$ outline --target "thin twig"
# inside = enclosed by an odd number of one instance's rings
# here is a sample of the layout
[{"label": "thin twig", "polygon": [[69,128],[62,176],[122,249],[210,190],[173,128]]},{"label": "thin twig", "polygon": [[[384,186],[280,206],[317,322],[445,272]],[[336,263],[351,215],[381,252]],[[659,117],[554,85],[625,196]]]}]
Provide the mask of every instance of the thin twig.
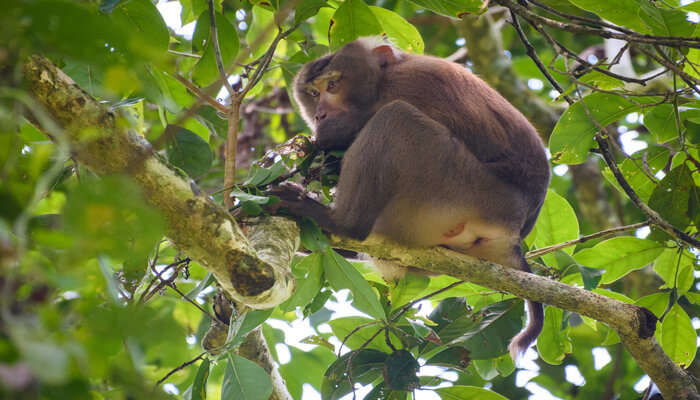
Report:
[{"label": "thin twig", "polygon": [[173,282],[169,283],[165,285],[170,288],[178,294],[185,300],[193,305],[212,320],[216,320],[214,316],[213,316],[206,310],[194,301],[181,291],[177,288]]},{"label": "thin twig", "polygon": [[396,313],[391,317],[390,322],[394,322],[404,314],[411,308],[416,304],[422,301],[453,288],[467,282],[463,280],[460,280],[433,292],[432,292],[417,299],[412,301],[404,306]]},{"label": "thin twig", "polygon": [[225,114],[229,112],[228,108],[214,99],[214,98],[203,91],[196,85],[192,82],[179,74],[174,74],[175,79],[181,83],[200,100],[205,102],[213,107],[218,111]]},{"label": "thin twig", "polygon": [[[550,83],[561,95],[565,92],[549,72],[546,67],[539,58],[534,48],[527,38],[521,27],[517,16],[513,10],[510,10],[513,25],[515,28],[521,41],[525,47],[527,55],[531,58],[538,68]],[[564,99],[571,105],[574,101],[567,95],[563,95]]]},{"label": "thin twig", "polygon": [[211,44],[213,45],[214,55],[218,71],[219,71],[220,77],[230,96],[235,96],[235,91],[228,80],[227,74],[223,64],[223,61],[218,37],[218,33],[216,21],[216,15],[214,3],[214,0],[208,0],[208,4],[210,21],[210,30]]},{"label": "thin twig", "polygon": [[700,38],[696,37],[686,37],[658,36],[634,33],[618,33],[596,28],[591,28],[581,25],[562,22],[540,16],[511,0],[495,0],[495,2],[504,6],[514,11],[519,15],[527,20],[533,25],[546,25],[555,28],[573,33],[580,33],[596,35],[608,39],[617,39],[630,42],[669,46],[672,47],[681,47],[700,48]]},{"label": "thin twig", "polygon": [[527,252],[525,256],[527,259],[531,259],[569,247],[594,239],[610,236],[620,233],[641,228],[649,225],[649,221],[623,226],[608,229],[601,231],[575,239],[549,246],[537,249]]},{"label": "thin twig", "polygon": [[169,372],[155,384],[158,386],[166,380],[172,375],[178,371],[179,371],[192,364],[203,358],[207,353],[206,351],[201,353],[198,356],[193,359],[182,364]]}]

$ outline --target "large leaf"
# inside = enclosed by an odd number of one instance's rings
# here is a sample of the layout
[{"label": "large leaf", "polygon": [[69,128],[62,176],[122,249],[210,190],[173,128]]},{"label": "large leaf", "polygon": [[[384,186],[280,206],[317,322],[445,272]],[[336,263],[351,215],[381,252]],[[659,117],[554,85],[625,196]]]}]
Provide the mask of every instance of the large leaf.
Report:
[{"label": "large leaf", "polygon": [[696,25],[688,21],[688,17],[686,12],[679,10],[674,10],[658,7],[654,3],[648,2],[640,2],[640,7],[638,11],[639,16],[655,35],[664,36],[674,36],[687,37],[692,35]]},{"label": "large leaf", "polygon": [[246,40],[251,48],[253,60],[261,56],[266,52],[276,35],[276,31],[273,12],[257,5],[252,8],[252,13],[251,24],[246,35]]},{"label": "large leaf", "polygon": [[194,381],[191,386],[187,389],[183,395],[184,400],[206,400],[206,384],[209,376],[210,370],[210,360],[207,358],[205,358],[200,365],[196,375]]},{"label": "large leaf", "polygon": [[404,50],[413,53],[422,54],[424,49],[424,45],[422,37],[416,27],[408,22],[400,15],[392,11],[382,7],[370,6],[370,10],[374,13],[384,32],[392,41],[395,45]]},{"label": "large leaf", "polygon": [[[618,164],[618,168],[627,182],[642,200],[647,202],[657,187],[657,182],[651,179],[650,175],[652,176],[662,169],[667,165],[670,155],[670,149],[660,146],[652,146],[645,152],[644,157],[645,163],[630,159],[625,159],[622,163]],[[622,194],[627,195],[618,182],[608,167],[606,167],[603,174],[607,181],[615,187]]]},{"label": "large leaf", "polygon": [[165,56],[169,42],[169,34],[168,29],[160,13],[154,4],[149,0],[132,0],[121,3],[112,13],[112,18],[118,23],[130,29],[134,35],[138,35],[140,45],[137,50],[142,51],[144,55],[158,55],[161,57]]},{"label": "large leaf", "polygon": [[[350,352],[342,356],[325,371],[321,392],[323,400],[335,400],[352,391],[353,387],[349,382],[363,383],[365,384],[373,381],[381,375],[384,364],[388,354],[375,350],[365,349],[363,350]],[[349,380],[348,374],[353,379]]]},{"label": "large leaf", "polygon": [[644,105],[658,102],[660,98],[636,98],[632,101],[615,95],[603,93],[592,93],[575,103],[567,109],[557,123],[550,138],[549,145],[553,160],[557,163],[568,164],[578,164],[585,161],[588,152],[594,145],[594,135],[600,129],[590,118],[594,118],[601,126],[605,126],[619,119],[632,112],[637,111]]},{"label": "large leaf", "polygon": [[[213,42],[211,36],[211,26],[208,10],[199,15],[192,42],[193,51],[203,54],[195,66],[192,76],[193,80],[200,86],[206,86],[211,84],[218,80],[221,75],[217,66]],[[218,34],[218,42],[221,52],[221,57],[224,68],[229,68],[237,55],[239,50],[239,44],[238,33],[227,17],[217,12],[215,16]]]},{"label": "large leaf", "polygon": [[[537,234],[535,241],[537,247],[541,248],[570,240],[577,239],[579,235],[579,229],[578,220],[573,209],[565,199],[550,189],[546,196],[545,201],[535,226]],[[543,257],[547,265],[554,265],[554,254],[548,254]],[[562,250],[569,254],[573,254],[573,246]]]},{"label": "large leaf", "polygon": [[687,292],[692,286],[694,282],[693,270],[694,271],[693,265],[696,261],[695,256],[685,251],[680,252],[676,249],[667,249],[654,261],[654,270],[666,283],[659,288],[676,288],[679,296]]},{"label": "large leaf", "polygon": [[470,359],[487,359],[506,354],[510,339],[522,329],[522,324],[524,311],[522,301],[518,299],[510,299],[489,305],[472,314],[461,317],[448,324],[437,332],[443,342],[453,346],[461,346],[468,349]]},{"label": "large leaf", "polygon": [[234,399],[239,400],[267,400],[270,396],[272,392],[272,383],[269,376],[265,370],[255,363],[237,355],[233,354],[229,354],[228,361],[224,375],[221,392],[221,400],[228,400]]},{"label": "large leaf", "polygon": [[335,51],[344,45],[362,36],[380,35],[383,31],[382,26],[368,6],[361,0],[347,0],[340,5],[332,17],[329,32],[329,37],[331,50]]},{"label": "large leaf", "polygon": [[613,2],[601,0],[569,0],[570,2],[583,9],[596,14],[602,18],[618,25],[630,28],[640,33],[651,33],[650,29],[639,16],[640,1],[636,0],[622,0]]},{"label": "large leaf", "polygon": [[657,143],[664,143],[677,137],[679,127],[676,126],[675,117],[675,109],[673,105],[669,104],[662,104],[649,108],[644,115],[644,125],[647,127]]},{"label": "large leaf", "polygon": [[449,17],[456,18],[461,18],[466,14],[480,14],[486,11],[486,2],[479,0],[411,0],[411,2],[419,6]]},{"label": "large leaf", "polygon": [[563,310],[549,306],[545,308],[545,320],[543,329],[537,340],[537,350],[541,358],[546,362],[553,365],[560,365],[567,353],[572,352],[572,345],[568,335],[568,328],[562,330]]},{"label": "large leaf", "polygon": [[660,343],[665,352],[673,361],[682,366],[688,366],[694,359],[697,348],[697,334],[687,313],[676,303],[665,316],[659,333],[660,337]]},{"label": "large leaf", "polygon": [[684,163],[679,166],[671,170],[662,180],[653,192],[649,200],[649,206],[656,210],[662,217],[675,226],[682,230],[690,224],[690,219],[688,213],[691,188],[695,186],[691,177],[691,172],[687,165]]},{"label": "large leaf", "polygon": [[[366,344],[365,348],[378,350],[388,353],[393,351],[387,344],[384,334],[375,335],[378,330],[382,329],[382,325],[373,320],[362,317],[351,316],[347,317],[336,318],[328,322],[332,329],[333,334],[341,341],[345,341],[344,345],[352,349],[356,349],[363,345],[373,336],[375,336],[372,341]],[[389,336],[393,345],[400,343],[399,339],[392,333]]]},{"label": "large leaf", "polygon": [[196,178],[207,172],[213,160],[213,156],[209,144],[196,134],[189,130],[178,126],[175,133],[168,142],[166,149],[167,158],[170,163],[187,172],[191,177]]},{"label": "large leaf", "polygon": [[360,273],[345,259],[333,250],[329,248],[323,254],[323,262],[326,278],[333,288],[337,291],[343,289],[349,289],[353,295],[353,305],[360,310],[378,319],[382,319],[386,317],[385,312],[379,301],[377,294],[370,286]]},{"label": "large leaf", "polygon": [[601,283],[606,284],[611,283],[634,270],[642,268],[656,259],[666,247],[658,243],[650,240],[640,239],[633,237],[617,237],[601,242],[591,248],[585,249],[575,254],[575,257],[578,263],[592,268],[597,268],[606,270],[601,279]]},{"label": "large leaf", "polygon": [[420,365],[413,355],[409,351],[403,350],[399,350],[392,353],[386,358],[383,373],[387,388],[396,389],[394,390],[410,391],[419,387],[419,380],[417,374]]},{"label": "large leaf", "polygon": [[304,307],[311,302],[318,293],[322,285],[323,266],[321,253],[314,252],[292,266],[292,271],[296,279],[297,284],[294,293],[291,298],[282,304],[281,308],[286,311],[294,310],[298,306]]}]

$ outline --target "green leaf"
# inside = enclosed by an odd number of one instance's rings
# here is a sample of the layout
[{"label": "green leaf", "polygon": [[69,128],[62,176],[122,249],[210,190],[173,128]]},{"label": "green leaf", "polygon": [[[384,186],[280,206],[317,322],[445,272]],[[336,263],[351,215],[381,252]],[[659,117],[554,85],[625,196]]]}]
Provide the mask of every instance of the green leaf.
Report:
[{"label": "green leaf", "polygon": [[348,374],[352,377],[352,382],[366,384],[371,382],[381,375],[384,364],[388,354],[376,350],[364,349],[363,350],[350,352],[343,355],[326,370],[322,384],[321,393],[323,399],[335,400],[352,391]]},{"label": "green leaf", "polygon": [[427,288],[430,281],[430,278],[424,275],[413,274],[409,273],[399,280],[398,283],[390,288],[391,306],[393,310],[397,309],[415,298]]},{"label": "green leaf", "polygon": [[660,183],[653,192],[649,200],[649,206],[655,210],[665,219],[676,227],[682,230],[686,228],[690,223],[690,219],[688,215],[688,211],[691,189],[694,185],[691,176],[691,172],[687,165],[684,163],[673,169],[662,179]]},{"label": "green leaf", "polygon": [[360,310],[378,319],[382,319],[386,318],[385,312],[379,301],[376,293],[358,271],[346,260],[332,249],[328,248],[323,253],[323,262],[326,278],[332,287],[337,291],[343,289],[349,289],[353,295],[353,305]]},{"label": "green leaf", "polygon": [[[377,331],[382,329],[382,325],[378,323],[378,321],[362,317],[340,317],[332,320],[328,322],[332,329],[333,333],[341,342],[344,341],[346,346],[352,349],[357,349],[370,339]],[[371,342],[367,344],[365,348],[379,350],[386,353],[391,353],[393,350],[386,344],[385,334],[378,334]],[[389,333],[392,344],[398,344],[400,341],[393,333]]]},{"label": "green leaf", "polygon": [[400,15],[392,11],[382,7],[370,6],[370,9],[377,19],[383,30],[396,46],[406,51],[418,54],[422,54],[424,50],[424,45],[422,37],[416,27],[408,22]]},{"label": "green leaf", "polygon": [[493,379],[499,375],[498,371],[495,364],[495,359],[488,359],[486,360],[473,360],[472,363],[476,371],[481,378],[488,381]]},{"label": "green leaf", "polygon": [[618,25],[630,28],[640,33],[651,33],[649,27],[643,21],[638,14],[641,2],[636,0],[622,0],[614,2],[609,2],[598,0],[568,0],[572,3],[582,9],[596,14],[600,17]]},{"label": "green leaf", "polygon": [[489,305],[471,314],[458,318],[437,331],[443,342],[452,346],[456,345],[461,346],[469,350],[469,357],[474,360],[491,358],[505,354],[511,338],[522,329],[524,311],[522,301],[518,299],[510,299]]},{"label": "green leaf", "polygon": [[[646,152],[644,156],[646,161],[645,165],[637,161],[630,159],[625,159],[618,167],[623,176],[641,199],[646,202],[648,201],[657,186],[657,182],[648,176],[653,175],[666,166],[670,155],[670,149],[659,146],[651,146]],[[603,174],[607,181],[611,184],[621,193],[627,196],[608,167],[606,167]],[[643,170],[646,166],[649,170]]]},{"label": "green leaf", "polygon": [[257,59],[265,53],[274,39],[277,31],[275,27],[274,14],[273,12],[257,5],[252,7],[251,14],[251,20],[250,25],[246,34],[246,42],[251,46],[252,58]]},{"label": "green leaf", "polygon": [[307,249],[313,252],[322,252],[326,250],[328,246],[328,240],[316,223],[309,218],[303,218],[300,225],[300,239],[303,246]]},{"label": "green leaf", "polygon": [[154,4],[149,0],[132,0],[122,2],[112,13],[112,18],[118,23],[130,29],[134,35],[138,35],[139,45],[135,50],[141,51],[145,55],[156,55],[165,56],[169,43],[169,31],[160,13]]},{"label": "green leaf", "polygon": [[232,195],[242,202],[249,202],[254,203],[260,205],[267,205],[272,201],[272,197],[262,196],[253,195],[242,191],[237,189],[231,191]]},{"label": "green leaf", "polygon": [[383,373],[386,384],[388,388],[396,390],[409,391],[413,390],[419,387],[419,380],[417,374],[420,365],[413,355],[409,351],[403,350],[398,350],[389,355],[385,360]]},{"label": "green leaf", "polygon": [[248,333],[259,326],[265,321],[267,320],[274,310],[274,307],[266,310],[250,310],[237,317],[236,324],[231,327],[232,333],[232,337],[231,341],[234,346],[243,342]]},{"label": "green leaf", "polygon": [[196,178],[205,174],[209,169],[213,160],[213,156],[209,144],[196,134],[189,130],[178,126],[175,133],[168,142],[166,149],[168,161],[175,166],[187,172],[191,177]]},{"label": "green leaf", "polygon": [[649,295],[643,297],[637,300],[634,304],[639,306],[644,307],[650,311],[659,318],[662,316],[669,304],[670,296],[670,292],[666,293],[656,293]]},{"label": "green leaf", "polygon": [[466,399],[491,400],[508,400],[508,399],[495,392],[479,387],[455,385],[456,386],[436,389],[435,392],[440,396],[442,400],[462,400]]},{"label": "green leaf", "polygon": [[687,367],[694,359],[697,348],[697,335],[690,318],[684,310],[676,303],[667,314],[661,324],[661,328],[659,332],[660,338],[660,343],[665,353],[676,363],[683,367]]},{"label": "green leaf", "polygon": [[291,311],[299,306],[303,307],[310,303],[319,292],[322,286],[323,266],[321,253],[314,252],[292,266],[292,271],[296,279],[297,284],[294,293],[291,298],[286,301],[281,305],[281,309],[285,311]]},{"label": "green leaf", "polygon": [[582,250],[574,255],[578,263],[593,268],[597,268],[606,270],[601,279],[601,283],[606,284],[611,283],[624,276],[634,270],[642,268],[656,259],[664,249],[663,245],[650,240],[639,239],[634,237],[617,237],[599,243],[593,247]]},{"label": "green leaf", "polygon": [[[548,190],[545,201],[535,225],[537,233],[535,244],[540,248],[579,238],[579,224],[574,210],[564,198],[551,190]],[[542,257],[547,265],[554,265],[554,254],[548,254]],[[568,254],[573,254],[573,246],[562,250]]]},{"label": "green leaf", "polygon": [[[587,112],[603,126],[607,125],[619,119],[632,112],[639,110],[643,105],[658,102],[660,98],[635,98],[634,102],[615,95],[602,93],[592,93],[569,107],[558,121],[551,135],[549,145],[553,160],[557,163],[568,164],[578,164],[585,161],[590,148],[594,147],[594,135],[600,128],[592,121]],[[619,7],[616,3],[613,7]]]},{"label": "green leaf", "polygon": [[649,108],[644,115],[644,125],[648,128],[656,142],[660,144],[676,138],[678,137],[678,128],[675,121],[675,109],[673,105],[669,104],[662,104]]},{"label": "green leaf", "polygon": [[640,2],[640,7],[638,11],[639,15],[644,22],[651,30],[655,35],[664,36],[674,36],[687,37],[692,35],[695,28],[694,24],[688,21],[688,17],[686,12],[678,10],[673,10],[657,7],[652,3]]},{"label": "green leaf", "polygon": [[146,203],[141,190],[131,179],[120,176],[106,176],[101,179],[91,178],[83,178],[78,186],[69,193],[64,212],[65,232],[71,236],[73,243],[70,249],[70,255],[80,258],[89,258],[103,253],[115,259],[145,260],[164,232],[164,223],[160,214]]},{"label": "green leaf", "polygon": [[319,9],[325,6],[328,6],[326,0],[300,0],[298,4],[295,8],[295,24],[302,22],[311,17],[315,16],[318,12]]},{"label": "green leaf", "polygon": [[562,329],[563,311],[560,309],[552,307],[545,307],[545,320],[543,330],[537,340],[537,350],[542,360],[552,365],[560,365],[567,353],[571,353],[572,349],[572,345],[568,335],[568,328]]},{"label": "green leaf", "polygon": [[293,346],[289,346],[292,362],[280,366],[279,370],[286,382],[286,385],[293,399],[302,399],[303,385],[307,384],[311,385],[320,392],[323,380],[324,374],[328,366],[335,362],[336,358],[334,354],[324,347],[318,346],[309,351],[303,351]]},{"label": "green leaf", "polygon": [[599,270],[583,266],[579,266],[580,273],[583,281],[585,290],[592,290],[596,288],[600,282],[601,278],[603,272]]},{"label": "green leaf", "polygon": [[456,369],[464,372],[470,364],[471,360],[469,356],[469,351],[462,347],[457,346],[455,347],[450,347],[440,352],[426,361],[426,365],[434,365]]},{"label": "green leaf", "polygon": [[[185,398],[184,400],[206,400],[206,384],[209,376],[210,370],[210,361],[208,358],[204,358],[198,370],[194,380],[192,384],[188,390],[183,397]],[[189,396],[185,395],[189,392]]]},{"label": "green leaf", "polygon": [[255,363],[237,355],[229,353],[228,362],[224,375],[221,392],[221,400],[228,400],[234,399],[238,400],[267,400],[272,393],[272,383],[269,376],[266,371]]},{"label": "green leaf", "polygon": [[329,32],[331,50],[334,51],[346,44],[360,37],[377,35],[381,34],[383,30],[381,25],[373,13],[363,0],[345,0],[337,9],[332,17]]},{"label": "green leaf", "polygon": [[449,17],[461,19],[465,14],[475,14],[479,15],[487,10],[486,4],[480,0],[411,0],[411,2],[419,6]]},{"label": "green leaf", "polygon": [[[209,10],[203,12],[197,20],[197,24],[193,36],[192,45],[194,53],[201,53],[202,56],[195,66],[192,75],[193,80],[201,87],[207,86],[213,83],[219,79],[220,75],[216,62],[214,47],[211,38],[211,26],[209,16]],[[238,33],[227,17],[217,12],[215,16],[217,28],[219,46],[221,51],[221,56],[224,68],[230,67],[239,51],[239,45]]]}]

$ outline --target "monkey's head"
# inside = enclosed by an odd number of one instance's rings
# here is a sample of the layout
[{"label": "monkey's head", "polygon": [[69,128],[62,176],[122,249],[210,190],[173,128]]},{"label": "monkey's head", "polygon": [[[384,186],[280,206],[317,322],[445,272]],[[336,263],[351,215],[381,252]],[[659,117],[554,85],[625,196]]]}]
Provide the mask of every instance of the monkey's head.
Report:
[{"label": "monkey's head", "polygon": [[303,67],[294,80],[294,96],[301,109],[302,116],[316,135],[318,147],[325,150],[346,148],[351,144],[354,137],[376,111],[382,81],[388,65],[400,61],[402,53],[389,44],[373,38],[362,38],[348,44],[336,52],[309,63]]}]

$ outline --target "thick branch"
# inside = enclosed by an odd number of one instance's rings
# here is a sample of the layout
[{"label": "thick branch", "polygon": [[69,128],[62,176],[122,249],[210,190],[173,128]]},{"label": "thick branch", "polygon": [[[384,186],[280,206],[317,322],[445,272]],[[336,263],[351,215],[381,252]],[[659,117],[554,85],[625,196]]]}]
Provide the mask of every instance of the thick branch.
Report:
[{"label": "thick branch", "polygon": [[390,241],[372,235],[364,243],[332,235],[331,242],[334,247],[367,253],[375,257],[389,260],[475,283],[491,289],[510,293],[523,298],[547,304],[584,315],[606,323],[618,333],[622,342],[640,366],[660,388],[666,398],[673,399],[700,399],[691,377],[668,358],[654,338],[656,318],[652,313],[641,307],[625,303],[588,291],[532,274],[511,269],[486,261],[480,260],[442,248],[418,249],[405,247]]},{"label": "thick branch", "polygon": [[[149,143],[141,136],[120,123],[114,113],[84,92],[67,76],[46,59],[33,55],[24,66],[24,78],[29,91],[47,110],[64,130],[77,159],[99,174],[126,173],[141,186],[148,201],[161,212],[167,223],[166,234],[178,248],[212,272],[223,289],[233,298],[254,308],[268,308],[283,302],[293,292],[294,282],[286,268],[259,256],[230,215],[198,189],[192,181],[167,165],[154,153]],[[281,240],[296,244],[297,228],[289,224],[278,233]]]}]

